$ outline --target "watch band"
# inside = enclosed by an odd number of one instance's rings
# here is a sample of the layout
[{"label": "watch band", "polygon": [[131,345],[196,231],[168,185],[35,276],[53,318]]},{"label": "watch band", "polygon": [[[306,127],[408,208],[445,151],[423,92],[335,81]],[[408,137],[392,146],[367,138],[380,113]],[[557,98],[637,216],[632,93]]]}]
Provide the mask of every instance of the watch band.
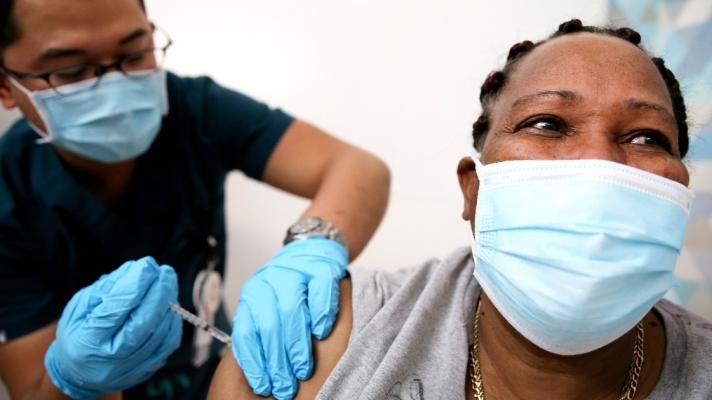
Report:
[{"label": "watch band", "polygon": [[299,221],[289,227],[283,242],[284,245],[296,240],[303,240],[316,237],[320,237],[336,241],[346,248],[348,248],[344,237],[336,227],[326,220],[320,217],[310,217]]}]

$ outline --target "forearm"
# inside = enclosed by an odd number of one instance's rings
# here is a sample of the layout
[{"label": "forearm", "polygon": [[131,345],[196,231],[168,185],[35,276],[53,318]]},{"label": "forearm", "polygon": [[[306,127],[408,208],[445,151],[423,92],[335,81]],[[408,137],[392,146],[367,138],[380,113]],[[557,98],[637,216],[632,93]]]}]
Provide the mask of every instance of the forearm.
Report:
[{"label": "forearm", "polygon": [[387,167],[380,159],[362,150],[352,147],[333,158],[326,169],[321,182],[310,206],[301,217],[319,216],[327,220],[337,227],[347,240],[350,260],[354,259],[361,253],[379,225],[384,215],[388,201],[390,182],[390,175]]},{"label": "forearm", "polygon": [[54,386],[49,377],[45,372],[42,377],[37,387],[29,390],[22,398],[23,400],[56,399],[58,400],[71,399],[63,393],[56,387]]},{"label": "forearm", "polygon": [[47,399],[70,399],[51,382],[44,365],[45,353],[55,337],[57,322],[53,322],[43,327],[0,346],[0,379],[7,387],[11,398],[24,400]]},{"label": "forearm", "polygon": [[390,175],[387,167],[381,160],[367,152],[335,138],[312,125],[298,120],[292,124],[275,149],[265,169],[263,179],[266,183],[296,195],[312,199],[312,203],[302,217],[317,216],[325,219],[337,227],[346,239],[349,249],[349,255],[352,260],[359,255],[375,231],[384,215],[389,195]]},{"label": "forearm", "polygon": [[[54,385],[46,372],[43,374],[38,386],[32,389],[21,398],[24,400],[61,400],[70,399]],[[107,400],[122,400],[122,393],[113,393],[101,397],[100,399]]]}]

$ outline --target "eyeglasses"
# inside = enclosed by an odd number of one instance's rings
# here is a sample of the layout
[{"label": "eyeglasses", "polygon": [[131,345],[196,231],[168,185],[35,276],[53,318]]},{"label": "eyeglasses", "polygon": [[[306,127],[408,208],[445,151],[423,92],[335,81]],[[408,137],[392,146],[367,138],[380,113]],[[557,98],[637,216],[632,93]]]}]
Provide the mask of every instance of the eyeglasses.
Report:
[{"label": "eyeglasses", "polygon": [[144,76],[139,72],[162,68],[165,60],[167,51],[173,43],[166,33],[155,27],[154,32],[154,43],[160,43],[156,46],[120,56],[112,64],[82,64],[63,68],[43,73],[30,73],[11,70],[2,66],[0,70],[18,79],[42,79],[58,94],[65,96],[71,93],[66,86],[71,84],[95,79],[91,86],[92,89],[98,85],[103,75],[112,70],[117,70],[130,78]]}]

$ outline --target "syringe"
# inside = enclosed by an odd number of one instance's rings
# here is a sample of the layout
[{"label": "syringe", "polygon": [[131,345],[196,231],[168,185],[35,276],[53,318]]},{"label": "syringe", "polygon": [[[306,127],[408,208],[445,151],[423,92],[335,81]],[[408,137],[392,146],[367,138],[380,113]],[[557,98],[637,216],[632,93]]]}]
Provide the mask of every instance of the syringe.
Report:
[{"label": "syringe", "polygon": [[203,319],[174,303],[170,303],[170,309],[182,318],[196,327],[207,332],[216,339],[228,345],[231,345],[231,336],[219,329],[213,326]]}]

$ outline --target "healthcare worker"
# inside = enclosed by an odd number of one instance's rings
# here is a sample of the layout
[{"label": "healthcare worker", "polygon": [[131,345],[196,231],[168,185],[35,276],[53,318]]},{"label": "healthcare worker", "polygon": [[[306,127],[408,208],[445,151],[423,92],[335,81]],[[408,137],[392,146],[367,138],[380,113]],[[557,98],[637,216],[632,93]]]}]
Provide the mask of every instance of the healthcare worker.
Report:
[{"label": "healthcare worker", "polygon": [[[232,350],[256,393],[289,399],[295,392],[297,379],[307,379],[312,372],[311,337],[323,338],[329,335],[337,310],[338,286],[348,262],[359,254],[381,220],[388,198],[389,174],[384,164],[372,155],[329,136],[317,128],[204,78],[182,78],[161,69],[172,42],[168,34],[148,20],[141,0],[13,0],[0,3],[0,100],[6,109],[18,107],[24,116],[0,140],[0,376],[14,398],[88,398],[105,397],[188,399],[203,398],[224,347],[184,323],[169,311],[169,303],[178,303],[233,335]],[[314,201],[288,231],[283,249],[244,285],[233,331],[219,299],[225,258],[224,183],[226,174],[235,169],[273,186]]]}]

